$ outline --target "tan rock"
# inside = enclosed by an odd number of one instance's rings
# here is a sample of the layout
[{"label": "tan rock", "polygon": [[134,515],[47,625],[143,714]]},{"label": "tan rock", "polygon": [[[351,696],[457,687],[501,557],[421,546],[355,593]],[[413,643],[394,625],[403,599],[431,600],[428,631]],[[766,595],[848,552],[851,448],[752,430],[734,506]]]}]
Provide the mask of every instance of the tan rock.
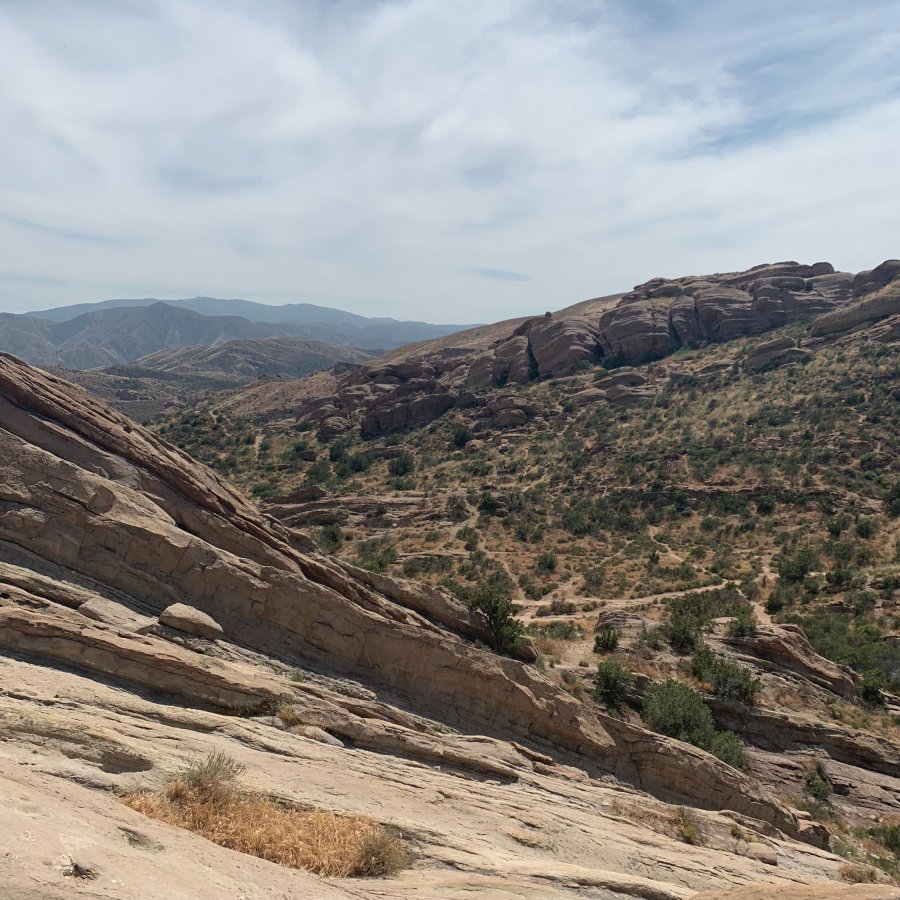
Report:
[{"label": "tan rock", "polygon": [[182,603],[175,603],[164,609],[159,616],[159,623],[183,632],[212,640],[220,639],[223,634],[223,629],[212,617],[195,608]]}]

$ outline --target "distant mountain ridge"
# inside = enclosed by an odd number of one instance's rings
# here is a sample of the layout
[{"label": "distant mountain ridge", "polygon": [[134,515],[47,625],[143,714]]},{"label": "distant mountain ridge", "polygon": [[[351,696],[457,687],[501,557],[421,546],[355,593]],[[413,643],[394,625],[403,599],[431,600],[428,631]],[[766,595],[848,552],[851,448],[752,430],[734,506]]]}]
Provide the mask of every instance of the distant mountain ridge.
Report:
[{"label": "distant mountain ridge", "polygon": [[192,298],[173,300],[159,300],[155,298],[106,300],[25,313],[30,317],[62,323],[84,314],[111,309],[149,307],[158,303],[212,317],[240,317],[254,323],[274,325],[290,325],[298,328],[291,334],[343,345],[351,345],[367,350],[387,350],[409,343],[441,337],[472,326],[461,324],[436,325],[420,321],[407,321],[386,317],[367,317],[343,310],[306,303],[295,303],[275,306],[236,298],[227,299],[200,296]]},{"label": "distant mountain ridge", "polygon": [[32,364],[80,370],[128,363],[163,350],[195,346],[214,347],[230,341],[259,340],[276,337],[295,337],[337,346],[358,348],[365,351],[388,350],[409,343],[447,335],[468,326],[442,325],[398,321],[387,318],[368,318],[340,310],[306,304],[277,307],[236,299],[197,298],[168,302],[148,298],[112,300],[19,314],[0,314],[0,351],[11,353]]}]

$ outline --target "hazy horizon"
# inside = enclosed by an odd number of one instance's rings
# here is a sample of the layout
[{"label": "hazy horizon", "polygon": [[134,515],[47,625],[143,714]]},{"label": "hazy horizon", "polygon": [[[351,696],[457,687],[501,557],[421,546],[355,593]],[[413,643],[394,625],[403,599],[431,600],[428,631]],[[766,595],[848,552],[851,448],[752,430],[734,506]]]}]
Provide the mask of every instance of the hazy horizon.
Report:
[{"label": "hazy horizon", "polygon": [[560,0],[552,4],[520,0],[365,2],[358,0],[262,5],[242,0],[171,0],[29,4],[0,0],[0,214],[0,311],[21,312],[120,298],[234,297],[272,305],[311,303],[369,316],[442,323],[486,322],[539,312],[622,291],[651,277],[724,272],[790,258],[856,272],[898,255],[896,194],[900,186],[900,6],[887,0],[742,4],[689,0]]}]

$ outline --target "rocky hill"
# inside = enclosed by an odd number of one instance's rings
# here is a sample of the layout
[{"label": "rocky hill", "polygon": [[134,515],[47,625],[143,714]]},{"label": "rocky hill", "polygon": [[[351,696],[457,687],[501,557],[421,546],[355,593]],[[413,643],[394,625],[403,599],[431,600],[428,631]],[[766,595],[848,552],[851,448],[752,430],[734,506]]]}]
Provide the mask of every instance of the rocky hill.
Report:
[{"label": "rocky hill", "polygon": [[[796,887],[815,883],[816,897],[846,895],[837,885],[848,873],[847,861],[827,851],[829,832],[755,779],[701,749],[651,731],[561,687],[534,665],[491,652],[491,618],[440,589],[392,578],[322,555],[306,536],[262,514],[216,474],[83,391],[5,355],[0,360],[0,446],[7,461],[0,485],[0,729],[0,789],[8,821],[1,834],[0,874],[6,897],[55,898],[75,892],[96,897],[342,897],[569,896],[680,898],[729,895],[732,887],[760,885],[740,897],[807,897]],[[161,786],[181,764],[214,752],[245,766],[254,791],[284,807],[317,808],[374,819],[398,830],[414,865],[389,879],[365,883],[320,879],[235,853],[145,816],[118,799]],[[809,650],[773,655],[826,672]],[[891,898],[898,892],[882,884],[846,896]],[[876,772],[894,765],[889,752],[871,744]],[[884,879],[877,870],[856,866],[868,878]],[[526,642],[514,654],[535,659]]]},{"label": "rocky hill", "polygon": [[345,347],[296,337],[274,337],[249,341],[231,341],[213,346],[190,346],[161,350],[136,360],[134,366],[153,372],[160,372],[191,378],[201,378],[219,382],[223,387],[266,376],[299,377],[334,366],[338,363],[359,363],[371,357],[371,353],[351,347]]},{"label": "rocky hill", "polygon": [[[804,339],[814,344],[879,320],[882,341],[894,340],[897,330],[897,283],[900,261],[887,261],[873,270],[855,275],[835,272],[830,264],[803,265],[789,262],[758,266],[746,272],[671,280],[653,279],[624,295],[587,302],[554,314],[481,327],[432,342],[401,348],[368,365],[307,384],[295,396],[276,391],[286,402],[267,397],[265,388],[239,395],[222,405],[222,410],[251,407],[262,414],[301,404],[301,418],[315,424],[324,440],[334,439],[357,428],[366,439],[423,426],[454,409],[471,409],[491,402],[486,411],[500,428],[523,425],[536,411],[496,396],[498,388],[514,389],[539,381],[573,375],[598,365],[612,373],[592,387],[592,401],[626,402],[656,391],[644,375],[629,368],[701,347],[759,335],[796,323],[822,319]],[[801,345],[793,355],[799,359],[806,351]]]}]

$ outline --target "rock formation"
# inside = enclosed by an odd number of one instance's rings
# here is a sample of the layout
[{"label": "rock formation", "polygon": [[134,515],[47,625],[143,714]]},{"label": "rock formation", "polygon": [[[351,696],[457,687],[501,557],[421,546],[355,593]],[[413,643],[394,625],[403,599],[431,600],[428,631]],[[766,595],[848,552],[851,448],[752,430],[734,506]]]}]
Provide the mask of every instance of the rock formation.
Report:
[{"label": "rock formation", "polygon": [[[315,423],[323,441],[345,434],[358,422],[362,437],[370,438],[423,426],[452,409],[482,409],[493,390],[540,379],[565,377],[598,363],[612,370],[665,358],[679,349],[761,335],[782,326],[812,320],[808,339],[814,343],[878,321],[882,329],[872,340],[895,341],[900,333],[900,280],[900,262],[890,261],[859,275],[837,272],[827,262],[810,265],[788,262],[758,266],[744,272],[672,279],[656,278],[636,287],[602,312],[590,314],[577,310],[527,319],[500,332],[490,344],[467,344],[467,333],[396,353],[393,362],[360,366],[339,377],[336,391],[300,406],[297,415]],[[811,351],[799,340],[780,338],[777,343],[760,346],[745,362],[748,372],[809,360]],[[598,393],[584,394],[572,401],[581,406],[593,402],[634,403],[654,394],[637,384],[617,385],[611,392],[598,383]],[[486,423],[499,429],[520,426],[529,418],[514,409],[499,414],[487,409]]]}]

